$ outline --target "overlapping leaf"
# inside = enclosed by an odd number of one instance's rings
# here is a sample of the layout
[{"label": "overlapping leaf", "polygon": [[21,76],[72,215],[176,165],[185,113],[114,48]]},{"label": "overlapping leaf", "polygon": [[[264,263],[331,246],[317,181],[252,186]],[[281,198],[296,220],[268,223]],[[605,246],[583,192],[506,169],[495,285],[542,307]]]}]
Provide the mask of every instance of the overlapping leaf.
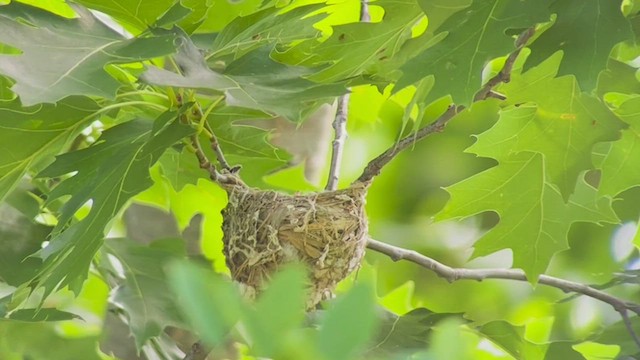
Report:
[{"label": "overlapping leaf", "polygon": [[[52,164],[40,173],[40,177],[56,177],[76,172],[73,176],[63,181],[50,193],[50,199],[55,199],[65,195],[72,195],[61,211],[57,233],[47,247],[43,249],[42,256],[45,262],[43,269],[35,279],[35,285],[45,287],[45,295],[58,287],[69,285],[76,292],[80,289],[91,260],[101,245],[105,227],[127,201],[131,197],[153,184],[149,174],[149,169],[169,146],[192,132],[190,128],[174,122],[177,113],[169,112],[160,116],[152,127],[151,122],[139,120],[127,122],[105,131],[96,144],[88,148],[62,155]],[[66,227],[77,210],[88,202],[91,204],[91,209],[85,218]]]},{"label": "overlapping leaf", "polygon": [[104,251],[116,257],[121,263],[125,277],[114,291],[112,295],[111,302],[123,309],[129,321],[130,328],[139,348],[152,337],[158,336],[166,326],[184,326],[176,308],[175,298],[169,289],[164,268],[170,261],[185,257],[184,241],[180,239],[170,239],[157,241],[148,246],[144,246],[127,239],[119,238],[117,239],[108,239],[104,245]]},{"label": "overlapping leaf", "polygon": [[[238,165],[242,166],[241,174],[244,181],[253,186],[265,185],[262,178],[267,174],[285,166],[290,156],[285,152],[271,145],[267,140],[268,132],[260,128],[260,119],[265,119],[271,116],[259,111],[242,108],[225,106],[214,110],[207,119],[215,134],[228,162],[233,166]],[[186,184],[196,184],[199,178],[208,178],[209,174],[198,166],[195,156],[184,149],[172,149],[164,154],[160,161],[163,169],[163,173],[171,183],[176,191],[180,191]],[[209,153],[210,159],[215,159],[215,155],[208,148],[204,150]],[[208,142],[204,138],[202,142]]]},{"label": "overlapping leaf", "polygon": [[414,83],[428,75],[435,75],[435,84],[429,97],[432,100],[450,93],[456,103],[468,104],[481,85],[481,77],[482,69],[490,59],[505,55],[514,50],[514,39],[504,33],[510,29],[523,29],[548,19],[548,1],[475,0],[470,7],[451,16],[438,28],[439,32],[448,32],[444,39],[409,61],[401,68],[403,74],[396,87],[401,88]]},{"label": "overlapping leaf", "polygon": [[21,99],[23,105],[28,106],[39,103],[54,103],[63,98],[72,95],[93,95],[108,98],[113,98],[119,86],[118,82],[103,69],[106,64],[133,62],[168,54],[174,51],[174,37],[170,35],[155,37],[127,39],[98,20],[87,10],[77,5],[74,8],[79,17],[74,19],[63,18],[43,10],[15,2],[0,7],[0,41],[23,51],[21,55],[0,55],[0,72],[16,81],[12,89]]},{"label": "overlapping leaf", "polygon": [[212,1],[206,0],[165,0],[143,1],[117,0],[79,0],[76,2],[109,15],[117,21],[134,28],[139,31],[146,30],[178,2],[182,7],[190,10],[188,15],[181,19],[179,23],[184,29],[191,30],[195,30],[205,15],[211,5]]},{"label": "overlapping leaf", "polygon": [[267,44],[288,44],[292,42],[316,37],[319,32],[312,25],[320,20],[317,16],[310,16],[311,13],[320,9],[322,5],[318,4],[299,7],[284,13],[278,8],[268,8],[247,16],[237,18],[225,27],[216,37],[212,45],[208,58],[213,59],[226,55],[231,55],[234,59],[240,57],[249,51]]},{"label": "overlapping leaf", "polygon": [[41,105],[23,108],[18,100],[6,101],[0,101],[0,153],[4,154],[0,158],[0,200],[4,199],[7,194],[11,191],[29,169],[56,154],[66,144],[74,138],[91,119],[91,115],[100,109],[96,103],[84,97],[71,97],[59,102],[56,106],[48,105]]},{"label": "overlapping leaf", "polygon": [[439,215],[438,219],[464,218],[487,211],[495,211],[500,217],[500,222],[476,242],[474,256],[484,256],[500,250],[510,248],[513,253],[513,266],[524,270],[531,282],[536,282],[538,276],[544,272],[555,253],[568,249],[567,235],[572,223],[579,221],[616,223],[618,219],[611,207],[611,200],[606,198],[598,198],[596,190],[583,181],[579,182],[575,192],[566,204],[557,188],[546,180],[542,154],[524,152],[502,158],[499,165],[446,188],[451,195],[451,199]]},{"label": "overlapping leaf", "polygon": [[64,359],[104,360],[110,358],[103,355],[98,349],[98,337],[94,336],[75,338],[65,338],[53,325],[46,323],[36,323],[2,319],[0,323],[0,359],[31,359],[35,360]]},{"label": "overlapping leaf", "polygon": [[558,50],[563,50],[565,55],[559,71],[560,75],[569,74],[575,74],[580,85],[584,90],[589,91],[595,87],[598,73],[605,68],[611,50],[616,43],[626,40],[633,40],[634,36],[629,22],[623,15],[621,11],[621,0],[593,0],[589,1],[575,0],[555,0],[551,6],[550,10],[557,15],[556,23],[541,35],[531,46],[532,52],[525,65],[530,66],[537,65]]},{"label": "overlapping leaf", "polygon": [[559,187],[565,201],[572,192],[580,172],[592,168],[591,151],[595,143],[617,139],[622,124],[608,108],[597,98],[580,92],[574,77],[569,76],[555,77],[562,54],[557,52],[553,57],[521,75],[514,75],[512,81],[499,89],[507,95],[507,103],[516,105],[525,102],[533,102],[518,107],[502,111],[499,121],[489,130],[478,136],[478,140],[468,151],[501,160],[511,153],[523,151],[537,152],[543,154],[546,174],[548,180]]},{"label": "overlapping leaf", "polygon": [[601,195],[605,195],[614,196],[628,189],[636,186],[640,186],[640,168],[638,165],[638,159],[640,159],[640,96],[634,96],[623,103],[615,111],[622,120],[629,125],[628,129],[623,130],[621,139],[611,143],[609,150],[606,154],[604,160],[601,165],[602,175],[599,190]]},{"label": "overlapping leaf", "polygon": [[334,27],[333,34],[327,41],[307,49],[304,54],[295,54],[295,49],[286,56],[298,58],[306,58],[304,64],[332,63],[329,67],[311,76],[313,80],[325,82],[338,81],[342,79],[357,76],[369,67],[394,56],[401,48],[404,42],[411,38],[411,29],[418,21],[424,15],[415,0],[383,0],[375,3],[378,6],[382,6],[385,11],[384,20],[379,23],[359,23],[347,24]]},{"label": "overlapping leaf", "polygon": [[258,49],[231,63],[223,74],[209,69],[199,50],[185,34],[179,32],[181,43],[175,59],[183,74],[178,74],[161,68],[151,67],[141,76],[141,80],[154,85],[207,89],[225,93],[227,105],[250,108],[270,112],[283,116],[292,121],[300,121],[305,110],[310,110],[317,101],[327,101],[330,97],[340,95],[346,91],[343,84],[330,84],[324,85],[311,82],[303,77],[313,73],[312,69],[283,65],[270,59],[270,49],[266,47]]}]

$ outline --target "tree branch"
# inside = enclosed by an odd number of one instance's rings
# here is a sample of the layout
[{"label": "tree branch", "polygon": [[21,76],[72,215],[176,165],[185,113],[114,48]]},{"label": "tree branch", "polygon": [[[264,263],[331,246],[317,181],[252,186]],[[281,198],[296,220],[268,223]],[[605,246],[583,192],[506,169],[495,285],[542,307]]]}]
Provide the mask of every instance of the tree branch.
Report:
[{"label": "tree branch", "polygon": [[482,88],[477,92],[474,98],[474,102],[483,100],[492,97],[498,98],[502,100],[507,98],[503,95],[498,93],[493,90],[495,87],[502,83],[508,83],[511,79],[511,73],[516,60],[519,55],[529,40],[535,33],[535,28],[529,28],[520,34],[515,42],[516,48],[507,58],[500,72],[486,82]]},{"label": "tree branch", "polygon": [[[455,104],[451,104],[445,113],[434,122],[428,126],[421,129],[415,134],[411,134],[402,139],[394,146],[390,148],[368,163],[360,177],[354,182],[368,182],[381,173],[382,168],[403,150],[413,143],[433,133],[442,131],[448,122],[458,113],[465,109],[463,106],[455,106]],[[490,97],[498,98],[502,100],[507,98],[503,95],[498,93],[493,90],[498,84],[509,82],[511,77],[511,73],[514,64],[518,56],[529,40],[535,34],[535,28],[529,28],[519,35],[515,42],[516,50],[509,54],[501,71],[495,76],[487,81],[475,96],[473,102],[481,101]]]},{"label": "tree branch", "polygon": [[348,93],[339,97],[337,106],[336,115],[333,123],[333,127],[335,132],[335,137],[332,144],[332,154],[329,175],[325,189],[325,190],[332,191],[336,190],[338,185],[343,154],[343,150],[347,136],[346,124],[348,113],[349,93]]},{"label": "tree branch", "polygon": [[456,106],[452,103],[442,115],[429,125],[420,129],[414,134],[410,134],[399,141],[393,146],[378,156],[368,163],[360,177],[355,182],[365,183],[371,181],[375,176],[379,175],[383,167],[393,159],[399,153],[410,145],[434,133],[442,131],[446,125],[455,115],[464,110],[464,106]]},{"label": "tree branch", "polygon": [[[351,94],[347,93],[338,98],[338,103],[335,117],[333,125],[335,136],[332,146],[332,154],[329,174],[325,190],[332,191],[337,190],[343,154],[343,150],[347,136],[346,123],[348,116],[348,106],[350,95]],[[370,22],[371,19],[367,0],[361,0],[360,15],[359,22]]]},{"label": "tree branch", "polygon": [[199,167],[205,170],[209,173],[211,180],[220,184],[246,186],[240,179],[231,172],[223,173],[218,172],[214,165],[213,165],[204,152],[201,146],[199,141],[198,134],[194,134],[190,136],[192,145],[195,150],[195,154],[197,158],[199,163]]},{"label": "tree branch", "polygon": [[[450,282],[461,280],[474,280],[481,281],[487,279],[501,279],[528,282],[525,273],[518,269],[475,269],[453,268],[412,250],[405,249],[372,239],[368,239],[367,248],[386,255],[394,261],[407,260],[434,272],[439,276]],[[566,293],[572,292],[584,295],[599,300],[612,306],[614,310],[620,314],[629,333],[640,349],[640,339],[632,328],[628,314],[628,310],[640,315],[640,304],[629,302],[584,284],[546,275],[540,275],[537,281],[541,284],[559,289]]]}]

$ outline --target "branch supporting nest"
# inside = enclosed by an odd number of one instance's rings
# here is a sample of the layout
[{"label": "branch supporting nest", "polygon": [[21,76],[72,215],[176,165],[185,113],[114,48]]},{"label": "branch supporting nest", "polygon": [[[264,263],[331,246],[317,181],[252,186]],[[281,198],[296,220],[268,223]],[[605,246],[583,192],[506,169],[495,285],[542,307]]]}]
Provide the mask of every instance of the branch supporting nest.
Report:
[{"label": "branch supporting nest", "polygon": [[[441,132],[450,120],[456,115],[464,110],[464,106],[457,106],[452,103],[443,114],[431,124],[418,130],[415,134],[411,134],[402,139],[396,144],[384,152],[368,163],[360,177],[354,182],[369,183],[375,176],[379,175],[383,167],[410,145],[436,132]],[[499,73],[487,81],[474,97],[473,102],[481,101],[491,97],[506,100],[504,95],[494,91],[495,87],[502,83],[506,83],[510,81],[514,63],[524,47],[535,33],[535,28],[529,28],[519,35],[515,42],[516,49],[508,56],[503,67]]]},{"label": "branch supporting nest", "polygon": [[464,110],[464,106],[458,106],[451,104],[444,113],[431,124],[418,130],[417,133],[408,135],[402,139],[396,144],[369,162],[362,174],[354,183],[369,183],[375,176],[379,175],[383,167],[396,157],[400,152],[408,147],[412,144],[434,133],[443,131],[449,121],[460,112]]},{"label": "branch supporting nest", "polygon": [[[471,280],[482,281],[486,279],[498,279],[528,282],[525,273],[518,269],[476,269],[454,268],[441,263],[436,260],[421,254],[413,250],[409,250],[372,239],[368,239],[367,248],[386,255],[393,261],[405,260],[416,264],[433,272],[440,277],[451,283],[460,280]],[[640,339],[631,324],[628,312],[630,311],[640,316],[640,304],[629,302],[582,283],[575,282],[547,275],[540,275],[538,282],[543,285],[559,289],[566,293],[574,293],[581,294],[611,305],[615,311],[621,315],[626,329],[640,349]]]},{"label": "branch supporting nest", "polygon": [[335,119],[333,123],[333,127],[335,132],[335,137],[332,144],[332,152],[329,175],[325,190],[332,191],[337,190],[343,155],[343,151],[347,136],[346,124],[348,115],[348,107],[350,94],[348,93],[338,98],[338,102]]}]

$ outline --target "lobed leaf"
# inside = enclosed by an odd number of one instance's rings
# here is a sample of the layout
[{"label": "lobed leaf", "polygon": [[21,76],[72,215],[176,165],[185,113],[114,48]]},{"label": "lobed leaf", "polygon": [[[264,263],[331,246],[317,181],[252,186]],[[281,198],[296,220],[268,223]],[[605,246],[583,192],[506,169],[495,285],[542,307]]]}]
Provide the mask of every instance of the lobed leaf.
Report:
[{"label": "lobed leaf", "polygon": [[603,222],[615,223],[619,221],[611,206],[611,199],[597,197],[597,191],[583,181],[579,182],[575,192],[566,204],[557,188],[548,182],[545,176],[543,156],[537,153],[523,152],[501,160],[499,165],[446,188],[452,198],[437,216],[439,220],[468,217],[486,211],[495,211],[500,217],[500,222],[480,238],[475,245],[474,257],[487,255],[506,248],[511,249],[513,254],[513,266],[524,270],[530,282],[536,283],[538,276],[545,271],[555,253],[568,249],[567,235],[572,223],[582,221],[598,223]]},{"label": "lobed leaf", "polygon": [[450,16],[438,29],[440,33],[448,33],[444,39],[413,58],[400,68],[404,71],[395,88],[399,89],[412,84],[429,75],[435,75],[435,84],[427,100],[432,101],[449,93],[456,104],[469,105],[481,84],[482,70],[489,60],[505,55],[514,50],[514,39],[506,35],[506,30],[527,28],[539,22],[547,21],[549,17],[548,10],[548,0],[534,1],[486,0],[476,0],[469,7]]},{"label": "lobed leaf", "polygon": [[140,76],[141,80],[154,85],[207,89],[225,93],[227,105],[266,111],[281,115],[292,121],[301,121],[304,112],[310,110],[317,102],[328,102],[330,97],[341,95],[346,90],[343,84],[317,84],[305,79],[313,70],[301,67],[295,67],[277,63],[269,58],[270,49],[265,47],[258,49],[230,64],[222,74],[209,68],[198,48],[194,44],[184,32],[176,31],[180,41],[175,61],[181,70],[180,74],[156,67],[150,67]]},{"label": "lobed leaf", "polygon": [[112,99],[120,84],[104,70],[104,66],[110,63],[130,63],[164,55],[174,52],[174,37],[170,35],[154,37],[127,39],[100,21],[86,9],[78,5],[73,5],[78,17],[73,19],[69,19],[55,15],[41,9],[16,2],[0,7],[0,41],[21,50],[21,55],[8,55],[0,54],[0,73],[10,77],[16,82],[12,89],[21,99],[23,106],[29,106],[40,103],[54,103],[70,95],[91,95]]},{"label": "lobed leaf", "polygon": [[550,11],[556,14],[557,18],[553,26],[540,35],[530,47],[532,52],[525,65],[527,67],[535,66],[557,51],[562,50],[565,55],[559,69],[559,74],[574,74],[581,87],[589,92],[595,88],[598,75],[606,66],[609,55],[613,47],[619,42],[634,39],[634,35],[629,20],[623,16],[621,9],[622,0],[593,0],[589,1],[573,0],[556,0],[551,4]]},{"label": "lobed leaf", "polygon": [[[58,157],[55,162],[41,172],[40,177],[57,177],[75,173],[55,187],[50,194],[49,201],[67,195],[72,195],[62,208],[54,236],[47,247],[42,250],[41,255],[44,261],[44,267],[34,279],[33,286],[44,287],[46,296],[56,288],[68,285],[77,293],[81,287],[91,260],[102,244],[105,227],[131,197],[153,184],[149,174],[149,169],[169,146],[192,133],[193,129],[175,122],[177,112],[167,112],[160,116],[154,124],[143,120],[130,121],[111,128],[104,132],[97,143],[88,148],[68,153]],[[72,221],[74,214],[86,203],[90,203],[91,209],[85,218],[77,222]]]}]

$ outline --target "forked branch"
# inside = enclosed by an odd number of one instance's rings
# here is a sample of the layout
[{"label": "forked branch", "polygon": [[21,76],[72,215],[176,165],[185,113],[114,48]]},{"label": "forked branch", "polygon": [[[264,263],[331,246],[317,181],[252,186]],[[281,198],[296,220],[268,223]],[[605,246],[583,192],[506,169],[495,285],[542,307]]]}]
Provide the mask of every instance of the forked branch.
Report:
[{"label": "forked branch", "polygon": [[398,155],[401,151],[405,149],[415,142],[424,138],[434,133],[440,132],[444,129],[446,125],[453,117],[465,108],[462,106],[456,106],[452,103],[442,115],[429,125],[418,130],[416,134],[411,134],[402,139],[396,144],[369,162],[362,174],[355,182],[367,183],[371,181],[375,176],[379,175],[383,167]]},{"label": "forked branch", "polygon": [[[431,271],[450,282],[461,280],[472,280],[481,281],[487,279],[501,279],[528,282],[525,273],[518,269],[477,269],[453,268],[415,251],[406,249],[375,240],[369,239],[367,245],[369,249],[386,255],[394,261],[406,260],[414,263]],[[578,293],[599,300],[612,306],[614,310],[620,314],[627,329],[636,344],[640,347],[640,339],[631,325],[628,313],[630,311],[640,316],[640,304],[629,302],[584,284],[546,275],[540,275],[538,282],[543,285],[559,289],[566,293]]]},{"label": "forked branch", "polygon": [[[355,182],[369,183],[375,176],[379,175],[383,167],[410,145],[436,132],[441,132],[449,121],[464,109],[464,107],[451,104],[447,110],[437,119],[431,124],[418,130],[416,134],[411,134],[407,136],[368,163],[360,177]],[[503,67],[499,73],[487,81],[475,96],[473,102],[484,100],[491,97],[498,98],[502,100],[506,99],[505,96],[494,91],[495,87],[502,83],[510,82],[511,74],[515,61],[535,32],[535,28],[529,28],[519,35],[515,42],[516,49],[508,56]]]}]

